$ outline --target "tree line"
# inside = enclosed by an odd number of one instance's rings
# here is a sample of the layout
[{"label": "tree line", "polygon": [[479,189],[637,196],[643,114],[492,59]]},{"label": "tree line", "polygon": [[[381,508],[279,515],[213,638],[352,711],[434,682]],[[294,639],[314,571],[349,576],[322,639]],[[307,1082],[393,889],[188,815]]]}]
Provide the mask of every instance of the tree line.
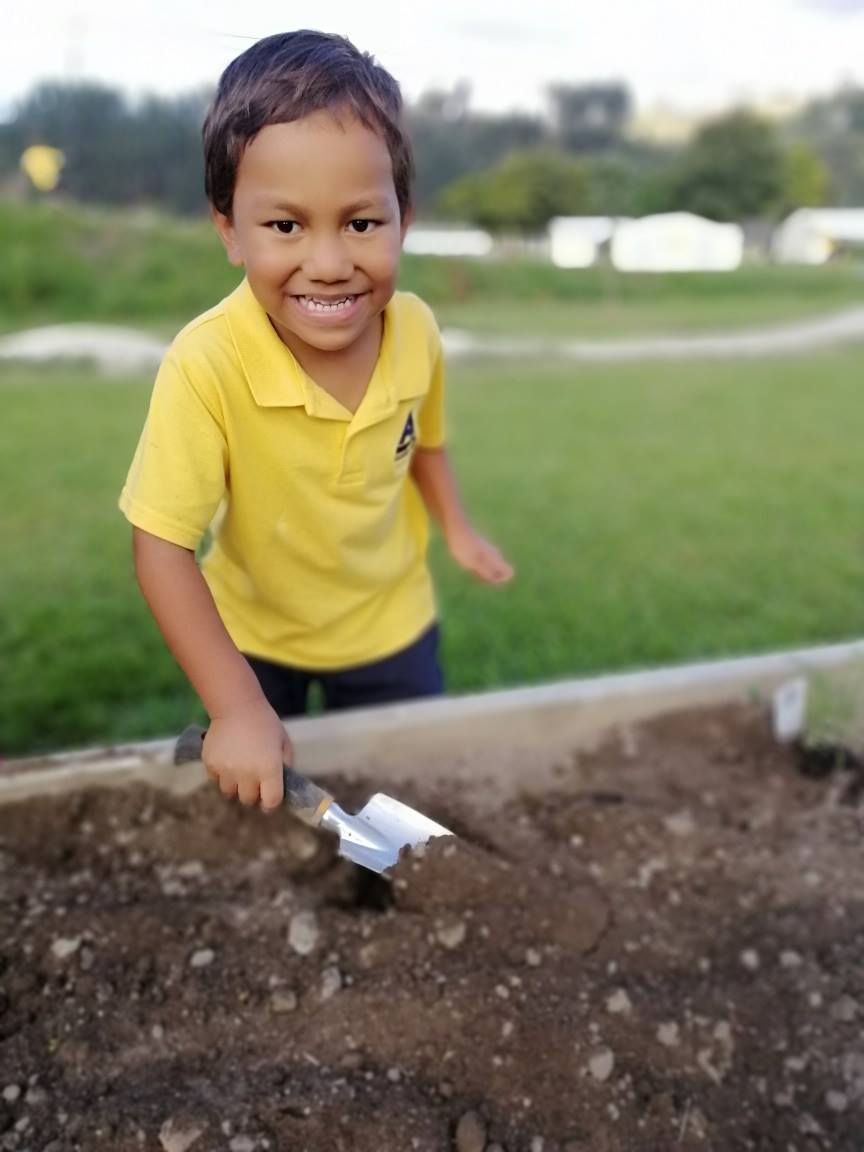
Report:
[{"label": "tree line", "polygon": [[[546,115],[482,113],[471,108],[468,85],[427,93],[407,109],[416,154],[419,215],[475,223],[495,231],[540,232],[553,215],[635,215],[686,209],[719,221],[778,217],[800,206],[864,204],[864,89],[849,88],[810,103],[799,115],[779,125],[741,108],[707,123],[682,147],[662,147],[634,140],[628,132],[633,113],[632,97],[624,84],[552,85]],[[209,96],[207,92],[132,101],[117,90],[95,83],[43,83],[25,97],[0,129],[0,189],[22,188],[19,158],[26,147],[38,143],[60,148],[66,156],[59,193],[86,202],[108,205],[152,205],[187,215],[204,211],[200,129]]]}]

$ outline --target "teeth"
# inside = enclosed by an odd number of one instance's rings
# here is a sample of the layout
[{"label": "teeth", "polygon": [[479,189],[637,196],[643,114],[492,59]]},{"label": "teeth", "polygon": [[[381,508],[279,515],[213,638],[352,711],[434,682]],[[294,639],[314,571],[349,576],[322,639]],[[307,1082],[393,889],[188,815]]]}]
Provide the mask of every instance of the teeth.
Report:
[{"label": "teeth", "polygon": [[356,297],[352,296],[348,296],[335,300],[327,301],[312,297],[306,296],[299,296],[298,299],[303,307],[307,310],[320,313],[332,313],[342,311],[352,305]]}]

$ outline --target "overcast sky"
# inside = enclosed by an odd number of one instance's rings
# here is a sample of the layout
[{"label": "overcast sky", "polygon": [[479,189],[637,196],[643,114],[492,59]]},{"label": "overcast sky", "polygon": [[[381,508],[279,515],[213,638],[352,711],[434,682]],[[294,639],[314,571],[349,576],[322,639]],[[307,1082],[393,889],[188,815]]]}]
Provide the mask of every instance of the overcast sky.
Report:
[{"label": "overcast sky", "polygon": [[662,101],[689,110],[709,110],[753,96],[801,95],[830,91],[846,81],[864,84],[864,0],[533,0],[516,8],[499,0],[370,0],[332,0],[314,7],[277,0],[146,0],[135,7],[112,0],[9,0],[0,33],[0,115],[41,79],[95,78],[135,94],[147,91],[171,94],[213,83],[226,63],[257,38],[293,27],[313,27],[348,35],[360,48],[371,52],[398,77],[409,100],[431,86],[449,87],[463,78],[471,82],[473,107],[493,110],[542,108],[544,87],[554,81],[627,80],[641,110]]}]

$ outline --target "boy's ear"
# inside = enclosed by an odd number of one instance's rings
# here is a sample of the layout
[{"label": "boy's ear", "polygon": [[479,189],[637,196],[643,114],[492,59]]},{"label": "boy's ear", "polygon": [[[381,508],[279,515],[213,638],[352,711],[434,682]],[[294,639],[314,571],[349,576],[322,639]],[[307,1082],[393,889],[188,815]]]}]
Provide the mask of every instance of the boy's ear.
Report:
[{"label": "boy's ear", "polygon": [[400,229],[401,243],[404,243],[407,232],[413,222],[414,216],[414,212],[413,207],[407,207],[402,215]]},{"label": "boy's ear", "polygon": [[229,217],[218,211],[215,207],[211,207],[211,217],[225,249],[229,261],[233,266],[243,267],[243,261],[234,225]]}]

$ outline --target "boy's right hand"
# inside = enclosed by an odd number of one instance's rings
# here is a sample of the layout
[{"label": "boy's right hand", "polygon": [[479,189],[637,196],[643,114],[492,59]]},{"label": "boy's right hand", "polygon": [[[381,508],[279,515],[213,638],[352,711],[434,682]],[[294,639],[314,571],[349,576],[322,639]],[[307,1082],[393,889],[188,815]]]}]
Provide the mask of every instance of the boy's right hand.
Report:
[{"label": "boy's right hand", "polygon": [[229,797],[237,796],[244,805],[261,804],[262,809],[270,810],[279,806],[283,799],[283,764],[291,764],[293,757],[292,745],[283,724],[264,696],[238,705],[236,709],[217,717],[212,717],[203,746],[203,759],[208,775],[217,782],[222,793]]}]

